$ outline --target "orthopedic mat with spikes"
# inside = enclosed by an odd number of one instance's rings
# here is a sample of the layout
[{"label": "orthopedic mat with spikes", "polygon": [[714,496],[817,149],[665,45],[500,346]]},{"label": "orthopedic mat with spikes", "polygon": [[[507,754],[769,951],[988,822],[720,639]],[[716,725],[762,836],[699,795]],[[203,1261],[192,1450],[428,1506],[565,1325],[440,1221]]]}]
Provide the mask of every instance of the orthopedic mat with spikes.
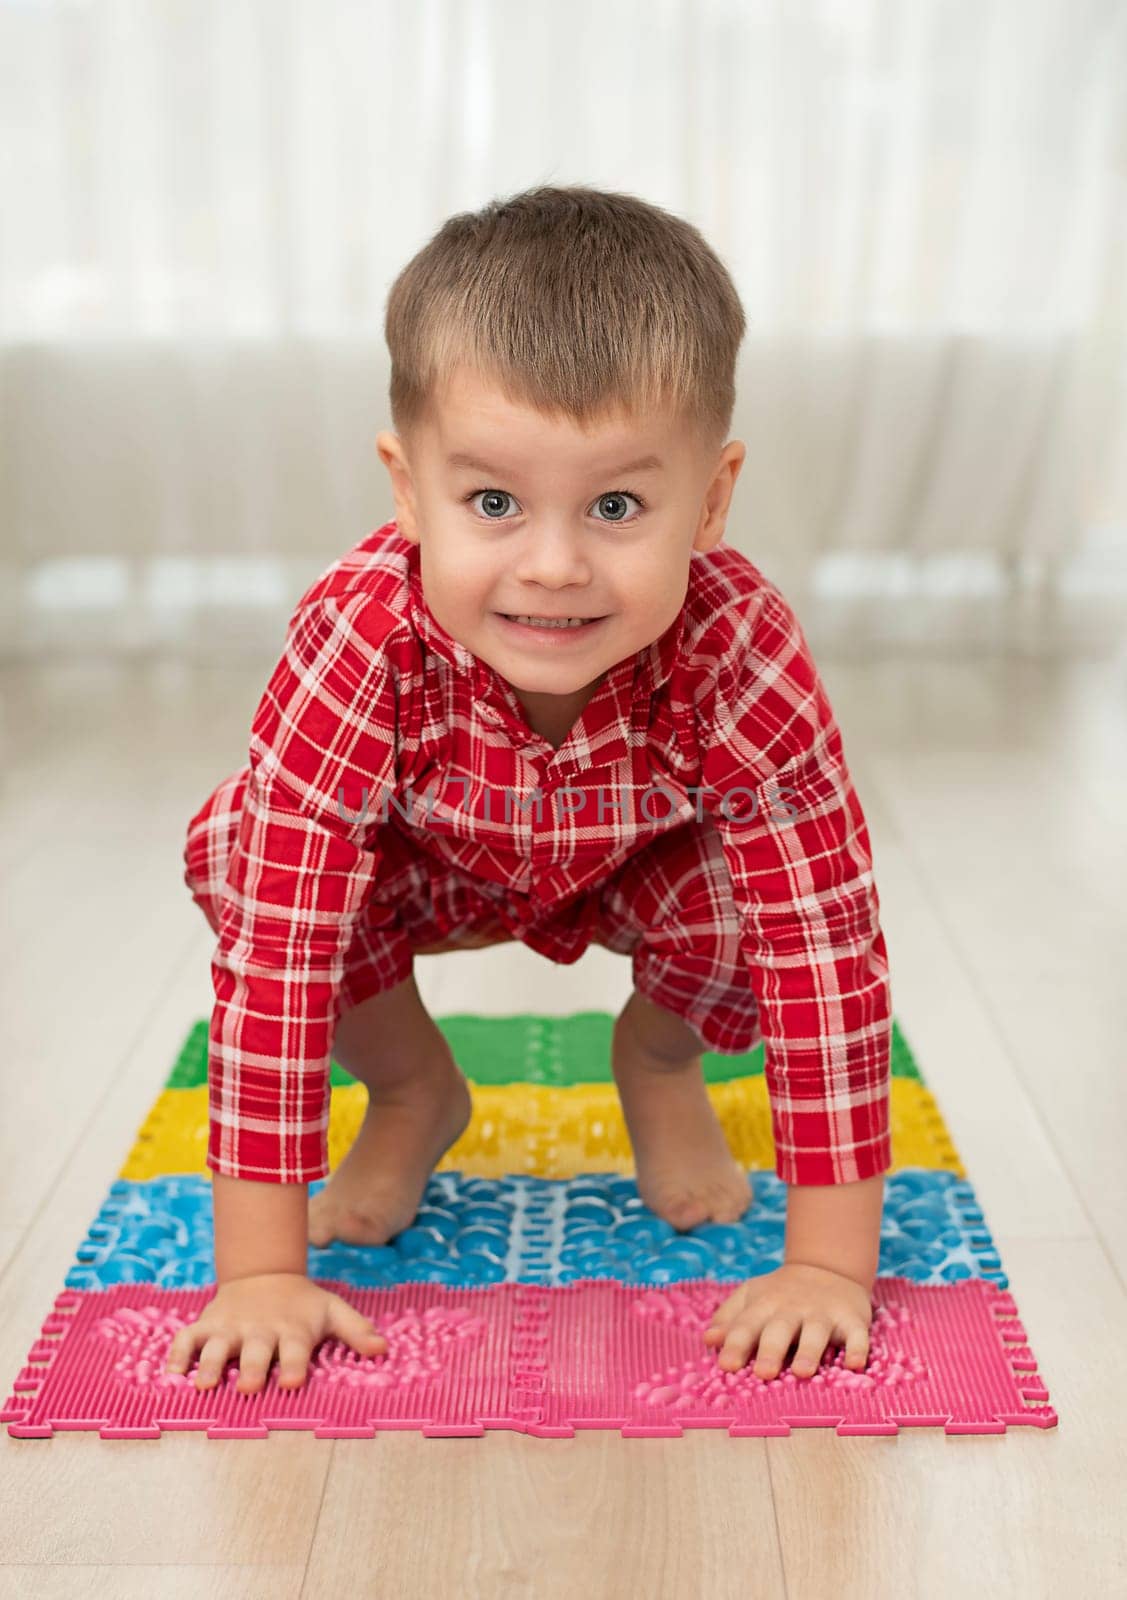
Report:
[{"label": "orthopedic mat with spikes", "polygon": [[[306,1428],[321,1437],[355,1437],[403,1427],[436,1436],[464,1436],[502,1427],[548,1438],[596,1427],[633,1435],[676,1436],[686,1428],[725,1428],[731,1436],[787,1435],[794,1427],[832,1427],[840,1434],[890,1434],[902,1427],[941,1427],[948,1433],[994,1433],[1016,1424],[1052,1427],[1056,1422],[974,1191],[899,1027],[893,1038],[893,1168],[888,1174],[867,1366],[860,1374],[845,1369],[843,1350],[831,1345],[811,1378],[722,1371],[702,1336],[713,1311],[736,1283],[775,1269],[782,1261],[786,1190],[776,1177],[761,1049],[744,1057],[703,1056],[704,1078],[731,1148],[748,1170],[754,1202],[736,1224],[707,1223],[681,1233],[649,1211],[638,1197],[628,1139],[609,1070],[611,1014],[585,1011],[568,1017],[455,1015],[437,1019],[471,1085],[474,1117],[434,1173],[413,1224],[385,1245],[309,1247],[308,1272],[371,1317],[389,1341],[386,1355],[363,1358],[336,1338],[318,1346],[301,1389],[278,1389],[275,1367],[260,1394],[239,1394],[237,1356],[213,1390],[163,1370],[169,1343],[215,1292],[207,1139],[207,1022],[197,1022],[65,1277],[65,1285],[0,1414],[14,1438],[44,1438],[58,1431],[95,1429],[105,1438],[159,1438],[162,1431],[201,1429],[210,1439],[261,1437],[273,1428]],[[363,1117],[367,1091],[333,1063],[329,1141],[330,1169],[342,1160]]]}]

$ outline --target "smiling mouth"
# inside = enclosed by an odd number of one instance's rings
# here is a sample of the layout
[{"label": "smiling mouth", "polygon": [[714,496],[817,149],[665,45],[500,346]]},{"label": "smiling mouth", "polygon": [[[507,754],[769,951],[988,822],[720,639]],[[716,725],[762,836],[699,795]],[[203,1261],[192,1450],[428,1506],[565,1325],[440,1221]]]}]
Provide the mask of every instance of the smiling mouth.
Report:
[{"label": "smiling mouth", "polygon": [[527,626],[550,629],[578,631],[582,627],[604,619],[600,616],[582,617],[569,617],[539,616],[532,614],[519,614],[497,613],[505,620]]}]

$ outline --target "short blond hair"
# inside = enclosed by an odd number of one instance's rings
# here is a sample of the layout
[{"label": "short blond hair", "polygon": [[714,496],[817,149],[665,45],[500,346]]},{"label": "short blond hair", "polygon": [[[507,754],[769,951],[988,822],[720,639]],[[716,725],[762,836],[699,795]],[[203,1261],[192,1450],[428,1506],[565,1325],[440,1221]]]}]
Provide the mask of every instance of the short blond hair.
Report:
[{"label": "short blond hair", "polygon": [[450,217],[401,271],[390,288],[383,327],[391,359],[390,406],[394,429],[406,437],[426,415],[431,396],[460,363],[487,375],[513,402],[590,427],[609,412],[669,407],[717,448],[727,435],[734,407],[736,358],[746,325],[740,299],[727,269],[694,225],[635,196],[580,186],[540,186]]}]

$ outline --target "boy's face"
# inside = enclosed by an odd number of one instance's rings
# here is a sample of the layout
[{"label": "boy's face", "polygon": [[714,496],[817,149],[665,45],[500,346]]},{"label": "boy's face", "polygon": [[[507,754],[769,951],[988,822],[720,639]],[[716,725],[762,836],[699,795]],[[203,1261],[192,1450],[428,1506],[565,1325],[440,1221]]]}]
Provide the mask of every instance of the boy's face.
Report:
[{"label": "boy's face", "polygon": [[[400,436],[384,431],[375,442],[391,477],[399,531],[420,546],[420,575],[428,608],[448,633],[509,681],[535,727],[565,730],[580,713],[610,667],[656,640],[677,617],[685,598],[691,552],[711,550],[723,536],[728,505],[746,448],[736,440],[711,453],[676,419],[660,413],[607,421],[591,432],[513,403],[474,370],[460,366],[432,404],[430,417],[410,439],[410,458]],[[598,619],[576,629],[546,629],[506,620],[506,615]],[[450,460],[460,454],[486,464],[475,468]],[[660,467],[636,465],[649,455],[659,459]]]}]

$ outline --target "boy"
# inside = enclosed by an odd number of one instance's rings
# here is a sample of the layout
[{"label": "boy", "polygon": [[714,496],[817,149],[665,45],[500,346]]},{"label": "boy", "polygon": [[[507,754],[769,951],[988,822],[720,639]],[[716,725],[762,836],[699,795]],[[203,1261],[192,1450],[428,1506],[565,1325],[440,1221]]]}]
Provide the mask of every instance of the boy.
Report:
[{"label": "boy", "polygon": [[[186,881],[217,935],[210,1045],[208,1166],[213,1175],[217,1295],[172,1344],[168,1369],[183,1371],[200,1345],[199,1386],[213,1385],[240,1350],[240,1391],[261,1389],[277,1348],[281,1386],[301,1385],[312,1348],[330,1333],[370,1356],[388,1348],[365,1316],[305,1277],[307,1243],[384,1242],[412,1221],[432,1169],[470,1120],[469,1089],[413,983],[412,955],[519,938],[554,961],[574,962],[593,940],[632,958],[635,992],[614,1025],[612,1063],[646,1204],[679,1228],[740,1217],[752,1196],[706,1097],[700,1051],[745,1052],[763,1037],[778,1173],[790,1187],[785,1265],[740,1287],[721,1305],[705,1338],[731,1371],[758,1345],[757,1376],[775,1377],[796,1337],[795,1374],[811,1376],[832,1339],[855,1369],[866,1361],[889,1132],[890,993],[867,832],[827,697],[787,601],[745,557],[720,542],[745,446],[726,442],[744,314],[729,274],[693,226],[629,195],[545,187],[451,218],[395,280],[386,309],[394,432],[378,437],[398,515],[327,569],[302,598],[251,727],[250,762],[217,788],[188,826]],[[369,1088],[368,1117],[347,1157],[307,1206],[307,1183],[326,1176],[330,1053]]]}]

